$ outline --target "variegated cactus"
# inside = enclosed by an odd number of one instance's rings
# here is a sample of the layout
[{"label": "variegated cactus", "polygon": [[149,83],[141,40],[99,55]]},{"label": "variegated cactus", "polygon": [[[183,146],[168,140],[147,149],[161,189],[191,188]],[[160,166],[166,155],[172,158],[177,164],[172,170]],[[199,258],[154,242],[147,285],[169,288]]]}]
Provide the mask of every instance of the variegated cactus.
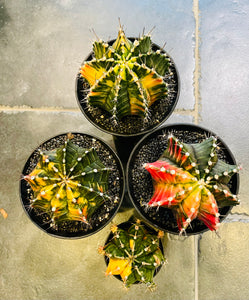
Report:
[{"label": "variegated cactus", "polygon": [[153,179],[154,189],[154,193],[152,198],[148,204],[151,207],[166,207],[172,209],[175,215],[180,232],[185,230],[196,217],[200,220],[211,230],[217,230],[220,223],[218,207],[230,206],[239,204],[237,197],[230,192],[228,185],[232,175],[238,172],[239,168],[234,165],[230,165],[219,159],[217,153],[217,139],[213,137],[207,139],[200,143],[192,144],[183,143],[173,136],[171,134],[168,138],[168,146],[158,161],[151,163],[147,163],[143,166],[151,175]]},{"label": "variegated cactus", "polygon": [[163,78],[168,69],[169,61],[165,54],[158,50],[156,52],[152,50],[152,42],[149,34],[141,37],[132,42],[126,37],[121,26],[118,35],[112,46],[100,40],[93,42],[93,48],[94,58],[90,61],[86,61],[81,68],[81,76],[87,80],[90,86],[90,90],[87,96],[86,101],[90,106],[99,107],[109,112],[113,120],[120,119],[127,115],[138,115],[144,117],[145,121],[149,116],[149,108],[155,101],[166,98],[167,92],[167,88]]},{"label": "variegated cactus", "polygon": [[78,221],[86,223],[93,214],[102,204],[108,195],[106,193],[108,186],[109,169],[104,166],[97,154],[94,148],[88,149],[81,148],[71,142],[72,136],[69,134],[63,146],[52,151],[46,152],[40,152],[40,156],[39,161],[33,171],[28,175],[23,177],[30,185],[33,191],[33,196],[31,208],[36,208],[45,213],[50,217],[51,221],[50,226],[57,227],[63,221]]},{"label": "variegated cactus", "polygon": [[141,282],[146,284],[150,288],[156,287],[153,281],[153,278],[156,268],[160,267],[165,261],[163,254],[159,246],[159,239],[163,236],[163,232],[159,231],[158,235],[148,233],[145,227],[138,219],[135,224],[133,224],[126,230],[122,229],[115,225],[113,225],[111,229],[114,235],[113,239],[103,247],[99,247],[99,253],[105,255],[109,258],[108,266],[106,271],[106,275],[120,275],[126,287],[129,287],[136,282]]}]

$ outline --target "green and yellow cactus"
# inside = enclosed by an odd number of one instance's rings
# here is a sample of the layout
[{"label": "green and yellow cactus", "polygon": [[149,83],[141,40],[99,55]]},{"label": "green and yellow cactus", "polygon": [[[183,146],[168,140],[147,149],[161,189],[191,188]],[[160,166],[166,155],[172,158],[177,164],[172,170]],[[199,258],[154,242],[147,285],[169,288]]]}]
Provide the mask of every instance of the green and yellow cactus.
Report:
[{"label": "green and yellow cactus", "polygon": [[177,221],[178,227],[181,233],[190,225],[191,221],[196,218],[200,220],[211,230],[216,230],[220,224],[218,207],[231,206],[239,204],[237,196],[232,194],[229,189],[228,184],[233,174],[237,173],[240,169],[235,165],[230,165],[219,159],[217,153],[217,139],[213,137],[208,138],[200,143],[192,144],[183,143],[173,136],[171,134],[168,138],[168,146],[158,161],[151,163],[147,163],[143,166],[151,175],[153,179],[154,193],[148,204],[151,207],[166,207],[172,209]]},{"label": "green and yellow cactus", "polygon": [[163,79],[169,67],[169,60],[166,55],[159,50],[153,51],[150,35],[144,35],[132,42],[126,37],[122,27],[119,28],[117,40],[111,45],[100,40],[93,42],[93,50],[94,56],[91,61],[85,61],[80,71],[82,77],[86,79],[91,87],[86,99],[88,105],[95,107],[99,107],[110,113],[113,119],[116,120],[128,115],[138,115],[144,117],[146,121],[149,117],[149,108],[155,101],[166,98],[167,92],[167,86]]},{"label": "green and yellow cactus", "polygon": [[64,145],[57,149],[50,151],[40,152],[39,160],[33,171],[28,175],[23,177],[30,185],[33,191],[33,197],[31,201],[31,208],[38,209],[48,215],[51,220],[50,226],[57,227],[62,221],[79,221],[87,224],[93,214],[104,202],[107,195],[109,171],[101,161],[94,148],[89,149],[85,149],[73,144],[71,140],[72,136],[69,134],[66,139]]},{"label": "green and yellow cactus", "polygon": [[163,254],[159,246],[159,239],[163,236],[163,232],[159,231],[158,235],[152,234],[147,231],[145,226],[140,223],[138,219],[135,224],[133,224],[126,230],[122,229],[115,225],[110,228],[113,234],[113,238],[103,247],[99,247],[99,253],[104,255],[109,258],[108,266],[106,271],[106,275],[120,275],[124,283],[125,287],[129,288],[133,284],[137,282],[145,283],[150,288],[156,287],[153,281],[153,277],[156,269],[162,265],[165,261]]}]

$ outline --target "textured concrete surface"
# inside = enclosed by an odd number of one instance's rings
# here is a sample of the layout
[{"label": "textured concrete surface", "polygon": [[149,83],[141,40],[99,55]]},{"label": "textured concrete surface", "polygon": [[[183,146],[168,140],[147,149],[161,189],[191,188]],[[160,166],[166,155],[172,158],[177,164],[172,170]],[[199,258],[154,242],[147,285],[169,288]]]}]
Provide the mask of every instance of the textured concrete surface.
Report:
[{"label": "textured concrete surface", "polygon": [[[155,26],[153,33],[153,41],[163,47],[166,41],[165,49],[175,61],[181,75],[182,91],[178,107],[192,109],[194,105],[192,90],[192,71],[194,67],[194,60],[192,48],[193,39],[194,21],[192,14],[192,0],[170,1],[114,1],[110,0],[104,1],[82,1],[78,0],[38,1],[1,1],[1,8],[4,19],[2,23],[2,46],[0,50],[2,61],[1,67],[2,71],[1,85],[2,97],[1,103],[5,105],[25,105],[35,107],[47,106],[62,107],[77,107],[73,91],[77,72],[83,60],[92,49],[91,43],[95,38],[92,29],[104,40],[116,38],[118,30],[118,20],[119,16],[128,36],[137,36],[142,33],[144,27],[147,33]],[[177,19],[184,19],[184,22],[178,23]]]},{"label": "textured concrete surface", "polygon": [[248,250],[249,238],[249,223],[231,223],[233,224],[225,223],[222,225],[218,236],[210,232],[206,233],[199,241],[199,298],[204,300],[208,299],[231,300],[244,300],[248,299],[248,293],[249,289],[248,276],[249,254]]},{"label": "textured concrete surface", "polygon": [[249,72],[248,72],[249,60],[248,52],[249,46],[248,34],[249,22],[249,3],[245,0],[238,1],[200,1],[200,6],[201,18],[200,25],[201,45],[200,49],[201,71],[200,89],[201,93],[201,124],[211,129],[225,141],[235,156],[238,163],[242,165],[243,169],[241,176],[241,186],[240,190],[241,200],[241,205],[233,209],[233,212],[249,214],[248,182],[249,174],[249,164],[248,160],[249,142],[248,134],[249,120],[248,90]]},{"label": "textured concrete surface", "polygon": [[[248,25],[249,5],[247,0],[190,0],[102,1],[58,0],[54,1],[30,0],[0,0],[0,141],[0,204],[8,213],[8,219],[0,218],[0,299],[77,300],[174,299],[194,300],[236,299],[249,300],[248,239],[249,208],[248,189],[249,171],[248,156],[249,149],[248,118],[249,107],[248,100],[249,58]],[[163,241],[166,257],[168,262],[156,276],[157,290],[152,294],[141,285],[132,286],[129,291],[124,290],[121,283],[114,278],[105,278],[105,262],[97,252],[98,246],[104,243],[108,235],[110,225],[91,237],[72,241],[50,237],[33,225],[24,213],[19,198],[19,180],[24,163],[35,147],[52,136],[69,131],[90,133],[103,139],[113,146],[112,137],[93,127],[82,115],[75,99],[75,77],[82,61],[89,52],[94,35],[90,30],[94,28],[95,32],[104,39],[116,38],[119,16],[128,36],[135,36],[156,26],[153,32],[153,41],[161,46],[166,42],[165,48],[174,60],[179,70],[181,82],[181,94],[176,110],[166,123],[193,123],[203,125],[220,136],[232,151],[238,163],[242,164],[240,192],[241,205],[234,208],[220,228],[218,237],[215,233],[207,232],[200,236],[180,237],[166,234]],[[125,212],[119,212],[112,222],[118,223],[128,220],[135,210],[131,209]]]}]

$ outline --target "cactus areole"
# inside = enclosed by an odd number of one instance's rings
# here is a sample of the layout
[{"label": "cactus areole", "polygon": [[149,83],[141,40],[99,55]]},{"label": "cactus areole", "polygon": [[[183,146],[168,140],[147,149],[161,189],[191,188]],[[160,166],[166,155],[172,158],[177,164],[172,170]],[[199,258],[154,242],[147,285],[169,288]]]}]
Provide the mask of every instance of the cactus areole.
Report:
[{"label": "cactus areole", "polygon": [[157,273],[165,262],[162,244],[160,239],[163,235],[162,231],[157,232],[151,228],[137,220],[136,222],[125,222],[117,226],[113,225],[111,228],[112,233],[110,234],[104,247],[100,246],[99,249],[99,253],[105,255],[107,265],[106,276],[111,275],[116,276],[124,282],[125,287],[129,288],[133,283],[144,283],[148,288],[152,289],[156,286],[152,279]]},{"label": "cactus areole", "polygon": [[179,130],[180,126],[170,127],[165,130],[158,132],[157,143],[160,143],[160,151],[157,152],[158,157],[145,158],[142,167],[152,177],[147,180],[152,180],[153,188],[150,189],[149,196],[140,203],[149,211],[153,211],[164,210],[171,211],[177,225],[179,233],[187,232],[191,233],[193,228],[197,234],[196,224],[202,224],[201,228],[205,227],[211,230],[217,230],[220,224],[220,219],[224,218],[223,208],[226,209],[240,203],[236,194],[237,190],[237,182],[239,169],[223,142],[212,134],[194,126],[189,126],[186,131]]},{"label": "cactus areole", "polygon": [[[93,43],[93,51],[83,64],[78,75],[76,83],[77,87],[77,97],[81,108],[84,113],[97,127],[117,135],[136,134],[159,125],[172,112],[178,97],[178,80],[175,67],[171,58],[161,49],[153,44],[150,35],[144,35],[136,39],[126,37],[122,27],[120,27],[117,39],[107,43],[99,39]],[[154,116],[154,107],[156,112]]]},{"label": "cactus areole", "polygon": [[[74,236],[74,232],[80,231],[80,234],[91,232],[96,223],[100,226],[103,221],[108,221],[113,213],[109,210],[115,210],[120,202],[122,194],[122,175],[119,163],[109,147],[105,148],[101,142],[87,135],[73,134],[63,135],[58,137],[60,146],[55,146],[56,140],[47,143],[48,146],[44,145],[37,150],[35,156],[36,164],[33,160],[33,156],[30,160],[31,164],[28,164],[28,168],[24,170],[21,188],[24,192],[26,184],[30,187],[24,207],[30,212],[35,213],[40,221],[43,228],[47,227],[49,231],[60,235],[67,231],[68,226],[70,235]],[[111,190],[110,192],[112,172],[114,172],[119,187],[114,196]],[[96,218],[100,212],[99,218]]]}]

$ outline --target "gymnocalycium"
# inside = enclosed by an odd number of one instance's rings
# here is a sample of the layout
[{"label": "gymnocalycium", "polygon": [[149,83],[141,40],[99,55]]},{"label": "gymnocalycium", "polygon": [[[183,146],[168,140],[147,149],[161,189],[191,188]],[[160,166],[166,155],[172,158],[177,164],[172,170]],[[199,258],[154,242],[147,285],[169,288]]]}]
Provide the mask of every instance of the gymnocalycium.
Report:
[{"label": "gymnocalycium", "polygon": [[138,115],[144,118],[145,122],[149,117],[149,108],[155,101],[166,98],[167,92],[167,86],[163,79],[169,66],[169,60],[166,55],[159,50],[153,52],[150,34],[144,35],[132,42],[126,37],[121,25],[117,36],[117,40],[111,45],[99,39],[93,43],[93,50],[94,56],[91,61],[85,61],[80,71],[82,77],[86,79],[90,86],[90,90],[85,100],[88,105],[101,108],[108,112],[115,122],[127,115]]},{"label": "gymnocalycium", "polygon": [[218,207],[231,206],[239,204],[238,198],[230,192],[228,185],[232,175],[238,172],[240,168],[235,165],[230,165],[218,158],[217,151],[217,139],[213,137],[208,138],[200,143],[192,144],[183,143],[172,135],[169,135],[167,148],[157,162],[147,163],[143,166],[151,175],[153,179],[154,193],[148,204],[151,207],[166,207],[172,209],[176,218],[179,230],[182,232],[190,225],[191,221],[197,218],[202,221],[211,230],[217,230],[220,223]]},{"label": "gymnocalycium", "polygon": [[111,226],[111,230],[114,235],[110,242],[103,247],[99,247],[99,253],[104,255],[109,258],[108,266],[106,271],[106,275],[120,275],[124,283],[125,287],[129,288],[133,283],[138,282],[145,283],[150,288],[154,288],[155,284],[153,278],[155,270],[165,262],[163,254],[159,246],[159,239],[163,236],[163,232],[159,231],[157,235],[148,232],[145,226],[141,224],[141,220],[137,220],[136,223],[131,224],[127,230],[122,229],[115,225]]},{"label": "gymnocalycium", "polygon": [[36,166],[30,174],[23,177],[30,185],[33,191],[33,197],[30,204],[31,208],[37,209],[48,215],[50,219],[50,226],[57,228],[60,223],[64,221],[78,221],[87,223],[96,210],[103,204],[107,195],[109,171],[101,161],[94,148],[88,149],[82,148],[74,144],[71,140],[73,136],[69,133],[64,144],[60,148],[50,151],[40,152],[39,160]]}]

